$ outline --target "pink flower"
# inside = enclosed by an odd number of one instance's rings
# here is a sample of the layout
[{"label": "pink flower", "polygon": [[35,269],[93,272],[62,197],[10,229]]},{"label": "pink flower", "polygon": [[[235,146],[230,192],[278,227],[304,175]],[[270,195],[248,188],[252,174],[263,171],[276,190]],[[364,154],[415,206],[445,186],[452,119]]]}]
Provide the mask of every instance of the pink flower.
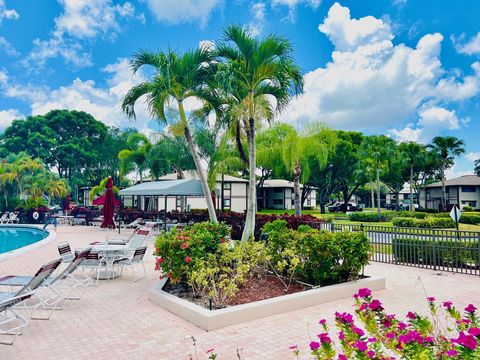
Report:
[{"label": "pink flower", "polygon": [[474,313],[477,309],[473,304],[469,304],[465,309],[466,312],[470,313]]},{"label": "pink flower", "polygon": [[338,359],[339,360],[348,360],[346,356],[342,354],[339,354]]},{"label": "pink flower", "polygon": [[310,344],[310,349],[312,350],[316,350],[320,347],[320,343],[318,342],[312,341]]},{"label": "pink flower", "polygon": [[378,340],[374,337],[370,337],[372,338],[368,338],[368,342],[375,342]]},{"label": "pink flower", "polygon": [[363,288],[359,289],[357,294],[354,295],[355,298],[361,297],[359,298],[365,298],[371,296],[371,290],[367,288]]},{"label": "pink flower", "polygon": [[480,328],[470,328],[468,331],[469,334],[473,336],[480,336]]},{"label": "pink flower", "polygon": [[340,331],[338,335],[339,339],[341,340],[345,340],[345,336],[344,332]]},{"label": "pink flower", "polygon": [[427,301],[430,303],[436,302],[434,301],[436,300],[435,297],[427,297]]},{"label": "pink flower", "polygon": [[369,309],[373,311],[380,310],[380,311],[384,309],[383,308],[380,301],[375,299],[374,300],[373,299],[369,305]]},{"label": "pink flower", "polygon": [[407,327],[407,325],[403,322],[399,322],[398,325],[399,330],[403,330],[402,331],[406,329]]},{"label": "pink flower", "polygon": [[393,332],[389,332],[385,334],[386,338],[390,339],[394,339],[395,337],[395,333]]},{"label": "pink flower", "polygon": [[186,263],[190,263],[192,259],[190,256],[186,256],[188,257],[184,257],[186,258],[184,259]]},{"label": "pink flower", "polygon": [[370,359],[374,357],[375,355],[374,351],[370,350],[368,352],[367,350],[367,355],[368,355]]},{"label": "pink flower", "polygon": [[322,344],[327,343],[327,344],[331,343],[331,340],[328,333],[322,333],[317,335],[319,337],[320,341]]},{"label": "pink flower", "polygon": [[458,339],[454,339],[451,341],[459,344],[471,350],[475,350],[476,346],[477,348],[478,343],[475,337],[471,335],[460,332]]},{"label": "pink flower", "polygon": [[341,313],[336,312],[335,315],[337,320],[342,323],[346,324],[350,324],[353,323],[353,317],[352,315],[345,312]]},{"label": "pink flower", "polygon": [[363,330],[353,325],[352,325],[351,329],[353,333],[354,333],[360,337],[361,337],[365,334]]},{"label": "pink flower", "polygon": [[449,310],[453,307],[453,303],[450,301],[445,301],[447,302],[443,302],[443,307],[445,307],[445,309]]},{"label": "pink flower", "polygon": [[456,350],[448,350],[446,354],[451,357],[453,357],[459,354],[458,353]]},{"label": "pink flower", "polygon": [[416,318],[416,315],[412,312],[410,310],[407,314],[407,318],[413,320],[417,319]]},{"label": "pink flower", "polygon": [[214,350],[212,347],[210,350],[209,348],[206,352],[207,354],[213,352]]},{"label": "pink flower", "polygon": [[360,340],[356,340],[354,344],[354,346],[358,351],[363,352],[369,349],[366,342]]},{"label": "pink flower", "polygon": [[294,350],[298,349],[298,346],[296,345],[292,345],[288,347],[290,348],[288,349]]},{"label": "pink flower", "polygon": [[319,322],[320,325],[325,325],[326,324],[326,320],[325,319],[321,319]]}]

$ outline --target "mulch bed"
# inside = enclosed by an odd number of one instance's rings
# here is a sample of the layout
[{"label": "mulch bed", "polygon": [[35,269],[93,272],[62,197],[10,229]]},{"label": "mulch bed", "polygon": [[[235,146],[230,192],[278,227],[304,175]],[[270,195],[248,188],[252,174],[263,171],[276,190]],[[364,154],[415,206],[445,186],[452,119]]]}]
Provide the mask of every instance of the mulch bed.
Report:
[{"label": "mulch bed", "polygon": [[305,290],[303,286],[293,283],[290,285],[288,291],[285,291],[285,286],[276,276],[269,275],[264,278],[254,277],[250,278],[244,286],[240,290],[235,298],[231,300],[229,304],[230,306],[235,305],[245,304],[253,302],[272,298],[288,294],[300,292]]}]

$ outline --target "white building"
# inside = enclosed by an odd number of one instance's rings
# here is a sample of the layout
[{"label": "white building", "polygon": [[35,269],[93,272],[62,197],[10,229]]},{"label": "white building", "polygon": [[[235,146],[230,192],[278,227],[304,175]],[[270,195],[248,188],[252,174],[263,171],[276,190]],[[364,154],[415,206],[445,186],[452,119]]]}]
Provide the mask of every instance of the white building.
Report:
[{"label": "white building", "polygon": [[[270,180],[265,180],[262,187],[257,193],[258,205],[258,209],[276,209],[285,210],[294,209],[294,183],[283,179],[272,179]],[[313,188],[303,203],[303,207],[316,207],[316,192]],[[301,185],[301,189],[303,192],[303,185]]]},{"label": "white building", "polygon": [[[446,197],[447,205],[457,205],[461,210],[465,206],[470,206],[474,208],[480,208],[480,177],[473,175],[466,175],[448,180],[445,181],[446,190]],[[429,184],[424,190],[420,191],[420,206],[429,208],[430,209],[440,209],[442,202],[442,181]]]}]

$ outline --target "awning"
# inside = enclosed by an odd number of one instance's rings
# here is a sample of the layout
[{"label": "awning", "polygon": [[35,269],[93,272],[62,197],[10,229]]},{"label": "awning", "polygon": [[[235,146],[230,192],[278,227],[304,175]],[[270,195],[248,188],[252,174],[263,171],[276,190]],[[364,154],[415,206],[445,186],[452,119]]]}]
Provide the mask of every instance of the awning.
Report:
[{"label": "awning", "polygon": [[200,181],[193,179],[184,179],[182,180],[176,180],[160,181],[146,182],[127,188],[120,190],[120,195],[123,196],[185,196],[205,196]]}]

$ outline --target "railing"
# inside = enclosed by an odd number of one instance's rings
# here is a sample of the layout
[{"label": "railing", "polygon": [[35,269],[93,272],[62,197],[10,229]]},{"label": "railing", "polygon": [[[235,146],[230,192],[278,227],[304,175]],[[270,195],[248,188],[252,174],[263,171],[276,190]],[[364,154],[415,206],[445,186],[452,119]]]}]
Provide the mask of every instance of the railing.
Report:
[{"label": "railing", "polygon": [[463,231],[436,229],[427,229],[369,225],[357,225],[334,223],[330,224],[319,224],[317,228],[330,231],[362,231],[370,238],[373,249],[371,261],[418,267],[441,271],[455,272],[480,276],[480,231]]}]

